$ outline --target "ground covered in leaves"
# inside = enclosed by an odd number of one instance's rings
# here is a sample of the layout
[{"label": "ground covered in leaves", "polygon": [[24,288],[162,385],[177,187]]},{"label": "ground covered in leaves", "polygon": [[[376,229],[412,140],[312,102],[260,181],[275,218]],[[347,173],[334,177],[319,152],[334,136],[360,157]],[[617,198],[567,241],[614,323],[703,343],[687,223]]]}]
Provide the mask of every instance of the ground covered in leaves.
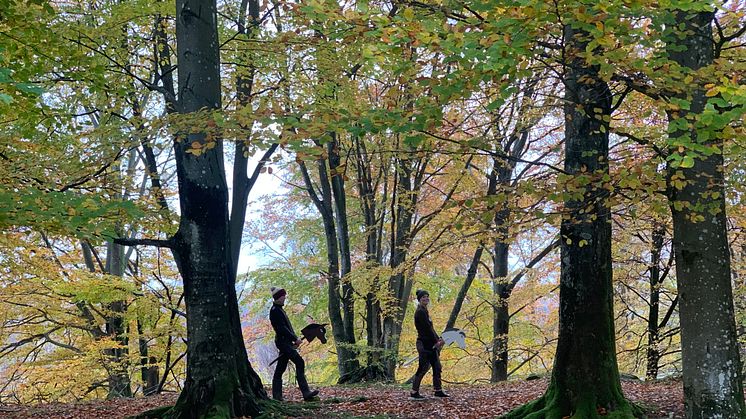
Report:
[{"label": "ground covered in leaves", "polygon": [[[436,418],[463,419],[495,417],[508,411],[543,394],[548,380],[531,381],[514,381],[492,385],[452,385],[445,387],[452,397],[445,399],[433,398],[431,389],[423,386],[423,393],[429,397],[423,401],[409,401],[407,387],[400,385],[363,385],[322,387],[320,401],[302,402],[297,388],[286,388],[288,405],[296,409],[303,418]],[[24,419],[29,418],[74,418],[78,419],[103,418],[123,418],[157,407],[175,402],[177,394],[165,394],[146,398],[63,404],[47,404],[30,406],[0,405],[0,417]],[[646,408],[649,418],[683,418],[683,394],[681,382],[675,380],[648,383],[628,381],[622,383],[625,395],[630,399]]]}]

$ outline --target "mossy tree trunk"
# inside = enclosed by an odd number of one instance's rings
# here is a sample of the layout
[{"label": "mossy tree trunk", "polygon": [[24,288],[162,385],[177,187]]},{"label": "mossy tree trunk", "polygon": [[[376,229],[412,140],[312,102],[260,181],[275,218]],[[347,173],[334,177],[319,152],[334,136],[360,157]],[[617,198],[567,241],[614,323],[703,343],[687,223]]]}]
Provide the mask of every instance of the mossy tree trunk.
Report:
[{"label": "mossy tree trunk", "polygon": [[582,194],[568,194],[565,200],[565,213],[561,226],[561,257],[559,335],[551,381],[546,393],[540,399],[506,414],[507,418],[593,418],[608,414],[617,417],[635,417],[635,409],[625,399],[622,393],[616,359],[613,306],[610,212],[607,199],[609,194],[604,178],[608,175],[608,123],[611,113],[612,95],[607,84],[600,78],[598,66],[588,63],[585,57],[589,34],[567,24],[564,29],[565,55],[565,172],[575,176],[568,190],[576,190]]}]

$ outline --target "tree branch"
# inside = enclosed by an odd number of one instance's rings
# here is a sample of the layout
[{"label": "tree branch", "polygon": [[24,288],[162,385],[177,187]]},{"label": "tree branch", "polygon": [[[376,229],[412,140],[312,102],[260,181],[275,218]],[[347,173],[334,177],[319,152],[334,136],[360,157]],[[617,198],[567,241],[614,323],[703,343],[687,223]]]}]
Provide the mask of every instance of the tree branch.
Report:
[{"label": "tree branch", "polygon": [[113,241],[114,243],[125,246],[136,246],[140,245],[153,246],[161,248],[168,248],[173,249],[175,246],[175,241],[173,237],[166,240],[156,239],[146,239],[124,238],[114,238]]}]

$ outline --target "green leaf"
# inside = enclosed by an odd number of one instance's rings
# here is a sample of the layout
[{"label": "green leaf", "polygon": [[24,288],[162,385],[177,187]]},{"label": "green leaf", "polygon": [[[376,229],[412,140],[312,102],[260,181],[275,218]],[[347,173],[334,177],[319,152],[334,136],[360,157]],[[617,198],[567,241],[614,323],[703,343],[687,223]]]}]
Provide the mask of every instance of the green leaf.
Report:
[{"label": "green leaf", "polygon": [[686,157],[685,155],[681,161],[680,166],[680,167],[685,168],[690,168],[694,166],[694,159],[692,156],[686,155]]}]

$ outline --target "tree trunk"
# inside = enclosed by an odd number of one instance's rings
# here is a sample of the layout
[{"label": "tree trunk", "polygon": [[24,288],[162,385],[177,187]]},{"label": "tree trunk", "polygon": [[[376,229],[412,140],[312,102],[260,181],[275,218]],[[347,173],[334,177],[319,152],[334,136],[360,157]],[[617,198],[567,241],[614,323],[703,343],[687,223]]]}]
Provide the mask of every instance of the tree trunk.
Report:
[{"label": "tree trunk", "polygon": [[[252,124],[242,125],[244,140],[236,142],[236,150],[234,155],[232,179],[233,191],[230,215],[230,229],[232,274],[234,281],[236,280],[243,232],[249,195],[260,173],[278,147],[279,143],[273,143],[265,152],[255,168],[251,176],[248,175],[248,163],[251,151],[250,140],[253,128]],[[256,71],[254,60],[255,51],[248,49],[240,58],[246,69],[237,73],[236,78],[236,89],[238,105],[243,108],[249,108],[251,104]],[[247,39],[255,39],[259,36],[260,12],[260,5],[258,0],[243,0],[239,11],[238,34]]]},{"label": "tree trunk", "polygon": [[[124,317],[126,310],[126,301],[114,301],[106,305],[107,317],[105,327],[106,332],[119,347],[104,350],[110,363],[109,368],[109,382],[107,398],[133,397],[128,369],[129,364],[128,353],[128,339]],[[107,245],[106,270],[108,274],[120,277],[124,275],[124,247],[109,241]]]},{"label": "tree trunk", "polygon": [[[90,332],[96,341],[108,336],[113,337],[114,342],[122,346],[118,348],[110,348],[103,351],[106,358],[106,367],[108,374],[108,399],[132,396],[131,385],[128,370],[128,362],[127,335],[124,322],[124,317],[126,309],[126,303],[122,301],[116,301],[106,305],[107,318],[104,327],[105,331],[101,332],[100,325],[95,324],[95,319],[86,306],[86,302],[77,303],[78,308],[81,309],[84,318],[88,324]],[[124,254],[123,247],[110,242],[107,245],[107,257],[103,269],[105,273],[113,275],[122,276],[124,271],[123,264]],[[94,250],[86,241],[80,241],[86,266],[91,273],[96,271],[93,254]]]},{"label": "tree trunk", "polygon": [[[366,269],[373,269],[381,265],[380,255],[381,251],[378,216],[373,183],[371,165],[365,146],[361,139],[356,137],[353,142],[355,147],[357,185],[365,224],[366,256]],[[366,321],[367,342],[366,370],[365,379],[370,382],[385,379],[385,375],[382,362],[383,358],[381,308],[377,293],[380,292],[380,279],[376,273],[370,285],[370,290],[366,295]]]},{"label": "tree trunk", "polygon": [[588,43],[589,34],[568,25],[564,27],[565,55],[565,171],[590,181],[584,186],[582,182],[576,186],[584,192],[581,200],[569,195],[565,200],[565,210],[568,216],[563,218],[561,226],[561,271],[560,284],[559,335],[551,381],[546,393],[539,399],[508,414],[509,418],[559,418],[564,417],[591,418],[598,417],[600,408],[616,417],[633,417],[636,413],[622,395],[616,359],[613,304],[610,211],[607,203],[608,191],[603,185],[603,176],[608,174],[608,122],[611,111],[611,93],[607,84],[599,77],[597,65],[590,65],[582,57]]},{"label": "tree trunk", "polygon": [[491,377],[490,381],[494,383],[507,380],[508,372],[508,354],[509,310],[508,298],[509,298],[512,290],[507,282],[508,268],[509,244],[499,239],[495,243],[494,249],[493,264],[493,277],[492,281],[495,300],[493,308],[493,344],[491,358]]},{"label": "tree trunk", "polygon": [[[395,272],[389,279],[388,287],[391,301],[385,311],[383,325],[383,341],[386,354],[384,365],[386,377],[390,380],[395,380],[395,374],[397,363],[400,336],[405,315],[409,296],[411,292],[412,282],[406,275],[407,270],[404,266],[407,256],[411,238],[412,219],[417,199],[417,188],[413,188],[412,174],[413,172],[412,161],[408,159],[397,159],[397,183],[395,187],[395,221],[393,225],[395,230],[392,239],[390,266]],[[414,185],[420,185],[415,180]]]},{"label": "tree trunk", "polygon": [[[690,110],[669,111],[669,124],[685,122],[688,129],[671,130],[670,151],[672,156],[679,155],[681,144],[694,144],[700,149],[705,146],[711,153],[696,152],[693,146],[684,155],[694,156],[694,162],[676,167],[669,159],[667,168],[673,225],[673,246],[675,254],[681,325],[685,404],[687,417],[734,418],[746,416],[735,323],[727,233],[722,139],[712,132],[706,137],[697,132],[697,116],[704,112],[708,99],[702,86],[689,91],[679,92],[678,97],[690,101]],[[698,70],[713,63],[714,49],[712,34],[713,12],[693,12],[677,11],[674,16],[675,21],[669,41],[669,57],[688,72]]]},{"label": "tree trunk", "polygon": [[147,340],[143,336],[143,326],[138,318],[137,322],[138,336],[139,334],[138,345],[140,359],[140,370],[141,380],[143,384],[143,395],[147,396],[152,395],[157,393],[159,381],[159,369],[157,364],[157,360],[154,356],[149,356],[149,350]]},{"label": "tree trunk", "polygon": [[650,291],[648,321],[648,344],[646,356],[647,360],[647,366],[646,375],[647,379],[652,380],[657,378],[660,358],[659,338],[660,332],[659,325],[660,293],[661,278],[660,267],[661,255],[665,233],[665,225],[656,223],[653,228],[650,266],[649,273],[649,281]]},{"label": "tree trunk", "polygon": [[349,275],[352,269],[351,264],[351,255],[346,200],[346,195],[340,155],[340,145],[336,133],[332,133],[333,141],[327,143],[328,161],[330,172],[330,183],[334,206],[334,212],[336,219],[336,231],[339,245],[340,265],[341,296],[343,314],[344,350],[344,374],[340,369],[340,382],[350,381],[350,376],[358,373],[360,366],[357,356],[357,351],[354,346],[356,342],[354,327],[354,290],[350,281]]},{"label": "tree trunk", "polygon": [[[183,418],[255,416],[260,413],[259,401],[268,398],[258,376],[251,367],[244,348],[234,282],[229,232],[228,191],[223,161],[223,149],[218,132],[202,132],[179,136],[174,143],[180,201],[181,217],[178,231],[173,240],[173,252],[184,282],[184,293],[187,311],[187,375],[184,388],[176,404],[165,416]],[[176,28],[179,72],[179,112],[185,114],[221,108],[220,64],[216,6],[215,0],[177,0]],[[202,153],[192,153],[197,148]],[[203,122],[195,126],[205,127]]]},{"label": "tree trunk", "polygon": [[[504,202],[503,207],[495,213],[494,221],[496,230],[498,234],[494,244],[492,279],[494,301],[493,310],[493,342],[491,358],[491,376],[490,381],[493,383],[507,380],[508,374],[508,348],[510,315],[509,314],[509,298],[517,281],[508,281],[509,255],[509,225],[510,210]],[[510,183],[514,162],[507,162],[507,168],[495,160],[493,169],[496,182],[495,193],[499,184],[501,188],[506,188]],[[513,145],[518,146],[512,150],[512,155],[517,156],[517,150],[522,150],[526,135],[525,133],[521,136],[523,140]]]},{"label": "tree trunk", "polygon": [[454,328],[464,301],[472,283],[477,274],[479,265],[484,248],[482,244],[478,244],[471,261],[466,276],[458,293],[452,309],[446,324],[445,329]]},{"label": "tree trunk", "polygon": [[334,216],[333,192],[328,173],[327,163],[326,159],[317,159],[320,190],[317,194],[304,162],[299,163],[307,191],[320,214],[323,222],[327,254],[327,270],[326,274],[328,297],[328,312],[337,352],[337,365],[341,380],[353,373],[358,367],[355,350],[351,347],[346,333],[344,316],[340,309],[343,305],[340,289],[340,273],[338,233]]}]

